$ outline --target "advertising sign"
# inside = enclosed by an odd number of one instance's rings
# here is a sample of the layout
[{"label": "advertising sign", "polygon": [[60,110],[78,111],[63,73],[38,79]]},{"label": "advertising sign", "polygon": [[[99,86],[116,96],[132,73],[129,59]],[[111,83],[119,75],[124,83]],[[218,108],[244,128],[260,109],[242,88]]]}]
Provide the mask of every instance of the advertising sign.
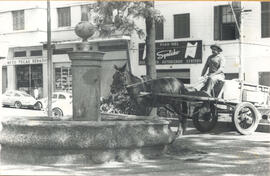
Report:
[{"label": "advertising sign", "polygon": [[[186,41],[166,42],[162,42],[156,43],[156,64],[160,65],[165,64],[195,64],[202,63],[202,43],[201,39],[196,41]],[[139,46],[139,65],[143,65],[145,64],[145,60],[146,54],[145,55],[146,50],[145,43],[140,43]]]},{"label": "advertising sign", "polygon": [[47,59],[45,58],[34,58],[28,59],[30,58],[25,58],[23,59],[13,59],[7,60],[7,65],[24,65],[33,64],[37,64],[46,63]]}]

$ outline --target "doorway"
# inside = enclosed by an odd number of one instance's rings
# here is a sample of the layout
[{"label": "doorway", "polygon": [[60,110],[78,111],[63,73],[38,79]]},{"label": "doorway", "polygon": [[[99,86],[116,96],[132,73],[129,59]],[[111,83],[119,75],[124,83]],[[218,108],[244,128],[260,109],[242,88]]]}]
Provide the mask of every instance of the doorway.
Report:
[{"label": "doorway", "polygon": [[22,65],[16,66],[16,73],[17,83],[16,83],[18,91],[19,90],[24,91],[29,94],[33,96],[34,96],[34,89],[37,88],[39,93],[39,97],[42,97],[43,93],[43,77],[42,64],[38,64],[34,65]]}]

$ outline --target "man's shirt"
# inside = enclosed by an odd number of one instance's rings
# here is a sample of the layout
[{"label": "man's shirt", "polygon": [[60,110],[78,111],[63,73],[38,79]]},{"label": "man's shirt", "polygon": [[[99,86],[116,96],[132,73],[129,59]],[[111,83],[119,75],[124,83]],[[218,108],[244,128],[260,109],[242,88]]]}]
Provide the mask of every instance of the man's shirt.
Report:
[{"label": "man's shirt", "polygon": [[215,73],[217,70],[221,69],[222,73],[224,71],[225,63],[225,59],[223,55],[221,54],[217,54],[219,55],[211,55],[209,56],[206,64],[209,68],[209,73],[212,74],[210,73]]}]

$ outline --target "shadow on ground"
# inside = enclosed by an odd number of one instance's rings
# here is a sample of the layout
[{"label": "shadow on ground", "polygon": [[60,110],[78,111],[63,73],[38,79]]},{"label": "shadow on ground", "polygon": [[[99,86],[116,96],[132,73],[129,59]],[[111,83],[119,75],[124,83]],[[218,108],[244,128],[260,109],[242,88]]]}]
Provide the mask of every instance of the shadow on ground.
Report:
[{"label": "shadow on ground", "polygon": [[93,176],[100,175],[142,175],[140,176],[158,175],[162,176],[167,175],[196,175],[200,176],[207,175],[220,175],[224,176],[245,175],[270,175],[270,148],[269,134],[261,133],[256,133],[253,135],[247,136],[243,136],[233,131],[225,129],[216,129],[210,133],[206,134],[202,134],[193,128],[190,128],[185,136],[179,137],[172,145],[168,146],[162,157],[158,156],[152,155],[150,159],[137,162],[122,163],[116,162],[112,162],[100,165],[41,165],[37,166],[23,165],[1,165],[0,174],[25,175],[93,175]]}]

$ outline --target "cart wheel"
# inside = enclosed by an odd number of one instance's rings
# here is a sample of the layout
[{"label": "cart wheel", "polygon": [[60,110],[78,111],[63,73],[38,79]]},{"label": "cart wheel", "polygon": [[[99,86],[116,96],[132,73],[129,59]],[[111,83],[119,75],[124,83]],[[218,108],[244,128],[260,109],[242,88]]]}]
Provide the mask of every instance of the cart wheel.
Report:
[{"label": "cart wheel", "polygon": [[201,107],[196,107],[193,114],[194,114],[192,118],[193,122],[193,124],[197,130],[198,130],[201,132],[208,132],[215,128],[216,123],[217,125],[218,117],[216,113],[214,105],[204,105]]},{"label": "cart wheel", "polygon": [[252,134],[257,128],[258,127],[260,114],[254,105],[248,102],[242,102],[237,105],[233,116],[233,122],[235,126],[237,131],[241,134],[246,135]]}]

